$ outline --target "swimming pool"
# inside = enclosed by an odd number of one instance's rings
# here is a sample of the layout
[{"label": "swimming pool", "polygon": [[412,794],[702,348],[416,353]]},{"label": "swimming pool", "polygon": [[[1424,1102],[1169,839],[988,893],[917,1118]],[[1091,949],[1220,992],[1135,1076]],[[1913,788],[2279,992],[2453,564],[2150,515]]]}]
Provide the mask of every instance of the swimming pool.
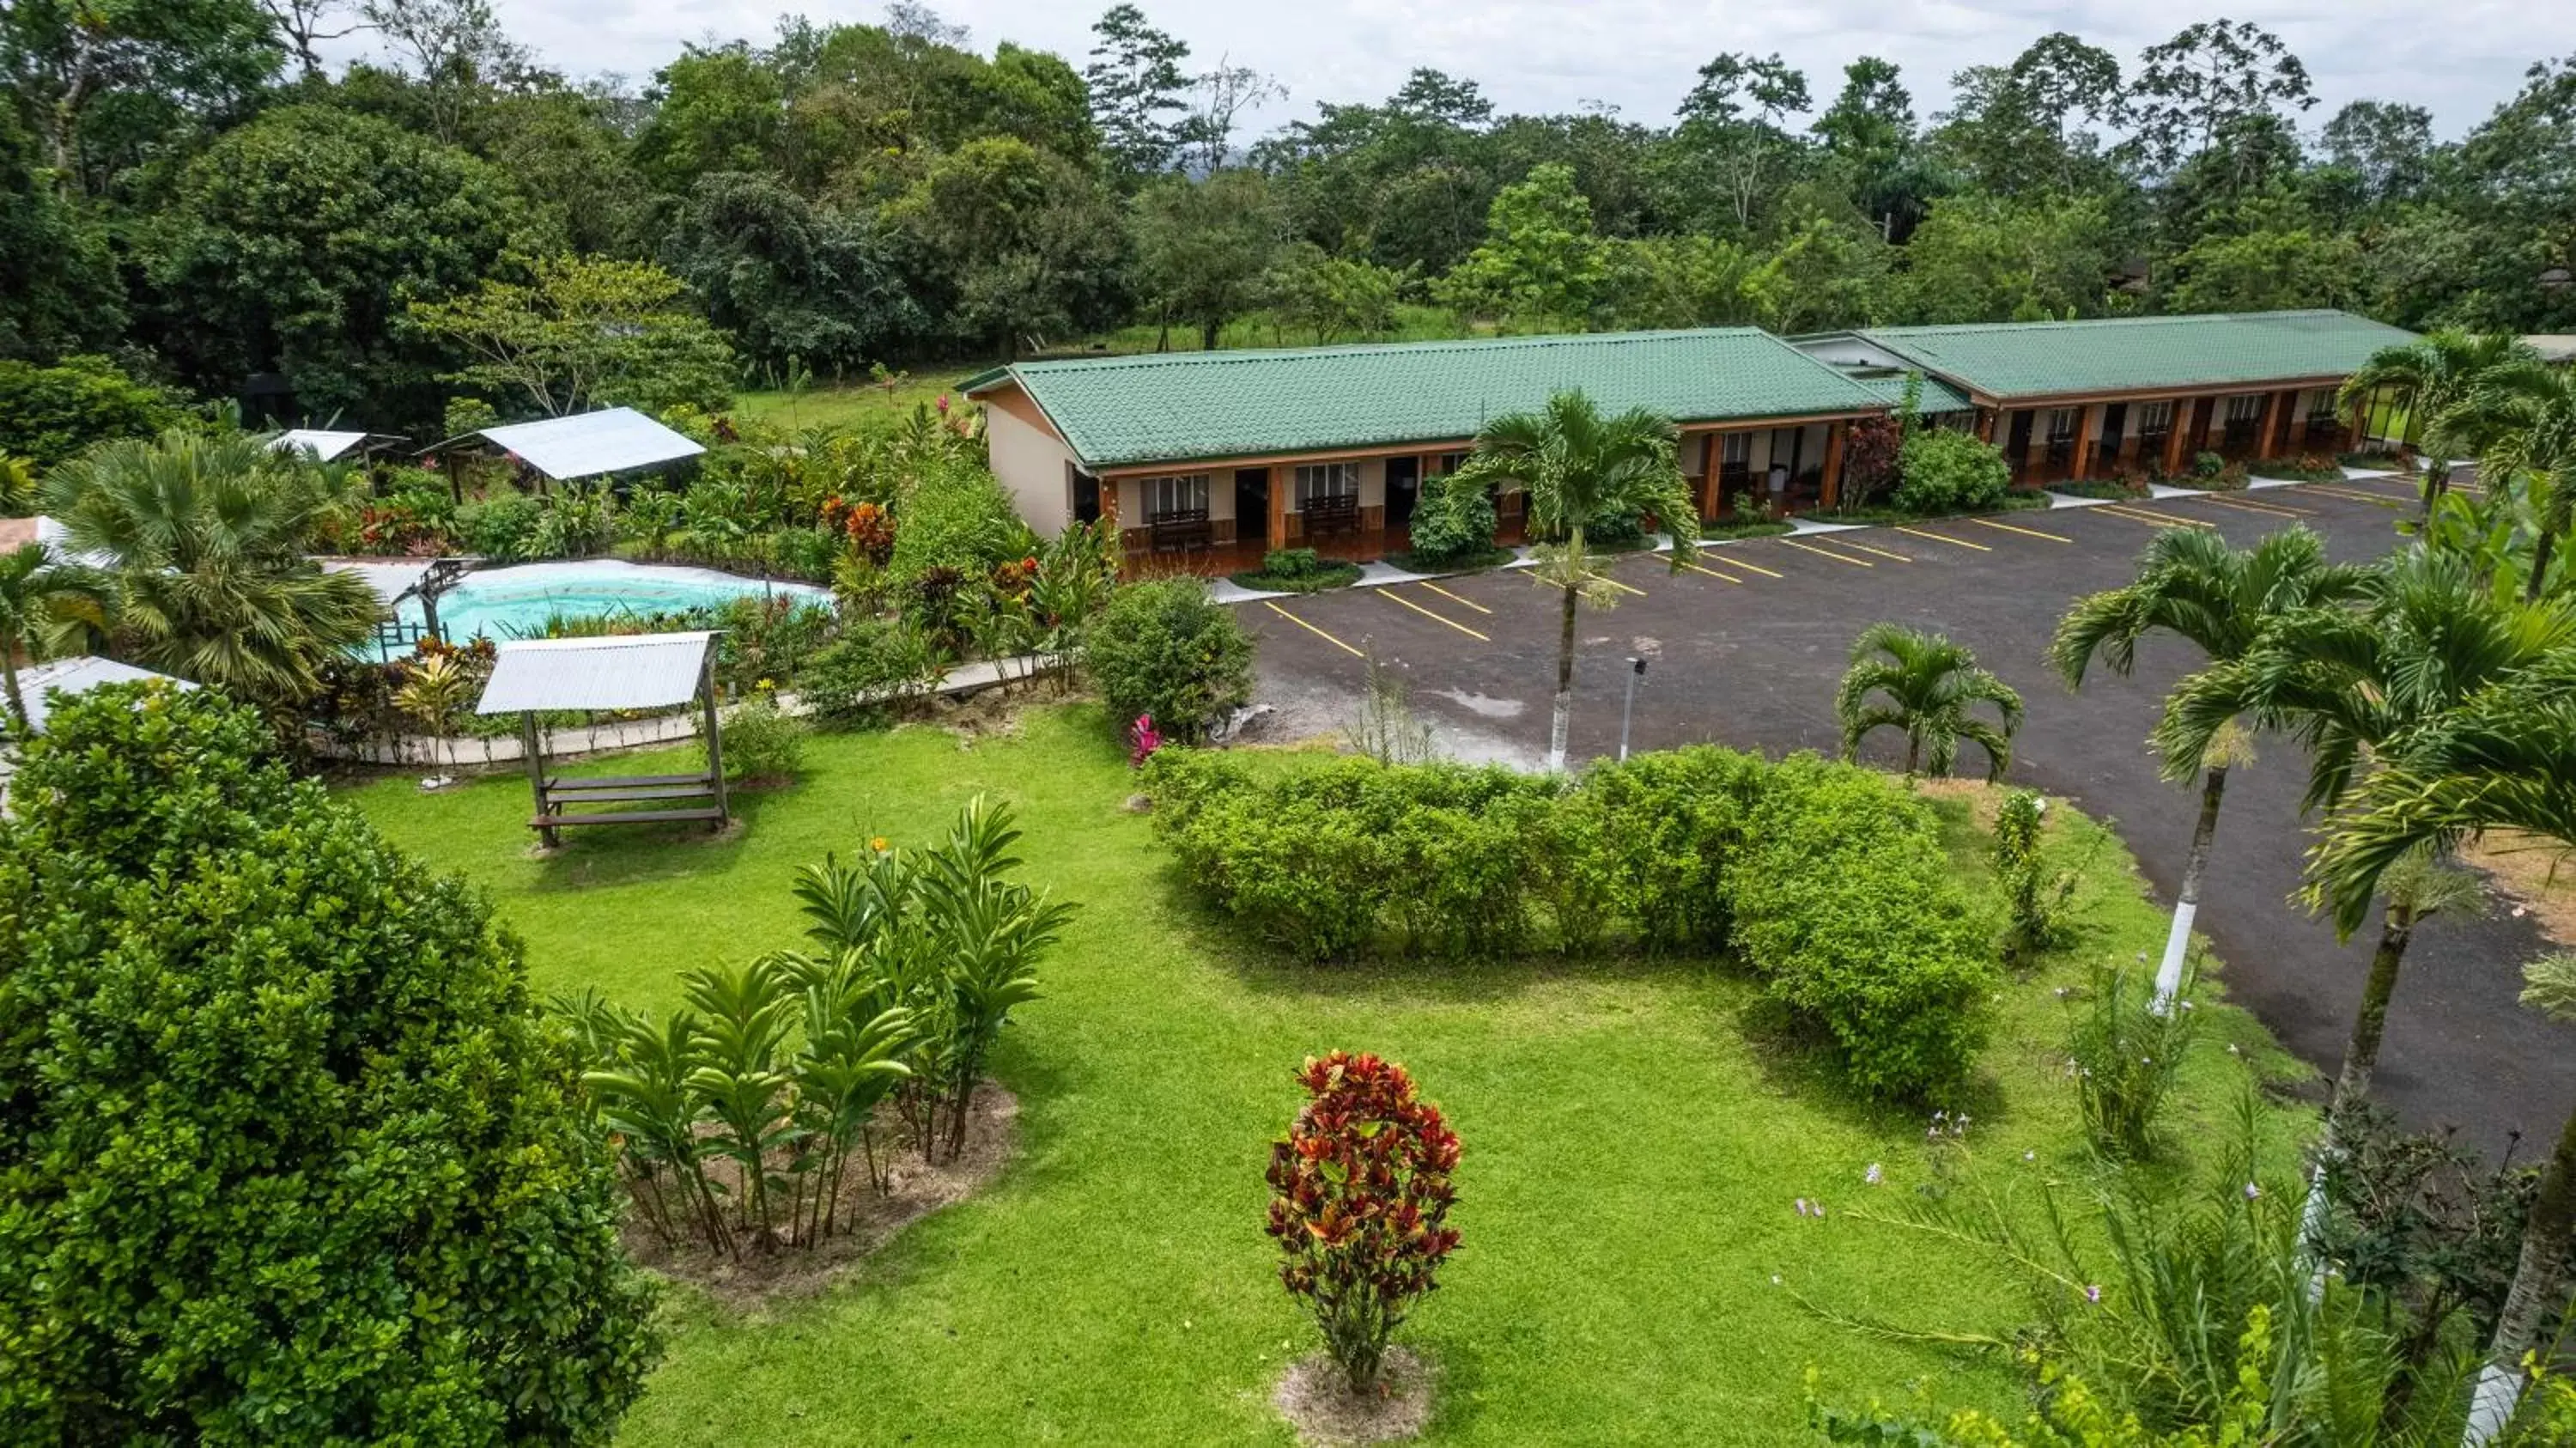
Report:
[{"label": "swimming pool", "polygon": [[[761,581],[705,569],[596,561],[524,565],[475,571],[438,600],[440,628],[450,640],[461,641],[482,635],[498,640],[540,635],[549,617],[650,616],[727,602],[738,597],[787,597],[818,604],[830,603],[828,590],[800,584]],[[405,598],[397,611],[404,622],[420,624],[423,615],[418,598]]]}]

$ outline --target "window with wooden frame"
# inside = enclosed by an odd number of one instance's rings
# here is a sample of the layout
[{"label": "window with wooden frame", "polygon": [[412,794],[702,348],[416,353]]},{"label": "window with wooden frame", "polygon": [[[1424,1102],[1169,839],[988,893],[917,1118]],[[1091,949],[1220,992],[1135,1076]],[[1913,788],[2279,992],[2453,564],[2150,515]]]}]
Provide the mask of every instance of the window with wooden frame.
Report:
[{"label": "window with wooden frame", "polygon": [[1314,499],[1325,497],[1356,497],[1359,489],[1359,468],[1356,462],[1329,463],[1298,465],[1295,469],[1295,499],[1301,511]]},{"label": "window with wooden frame", "polygon": [[2175,403],[2169,399],[2137,403],[2133,410],[2136,421],[2136,431],[2141,440],[2160,439],[2170,434],[2174,423]]},{"label": "window with wooden frame", "polygon": [[1204,514],[1208,507],[1209,476],[1202,473],[1145,478],[1139,483],[1147,520],[1191,513]]}]

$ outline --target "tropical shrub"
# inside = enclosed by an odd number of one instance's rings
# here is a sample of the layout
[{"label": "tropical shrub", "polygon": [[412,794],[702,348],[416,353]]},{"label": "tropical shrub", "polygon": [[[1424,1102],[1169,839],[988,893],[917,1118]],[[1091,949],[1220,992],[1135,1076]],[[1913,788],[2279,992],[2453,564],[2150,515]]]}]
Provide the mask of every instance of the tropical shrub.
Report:
[{"label": "tropical shrub", "polygon": [[846,624],[838,638],[818,652],[798,675],[800,698],[825,722],[844,726],[880,724],[905,702],[926,694],[945,673],[951,658],[926,631],[907,620],[872,619]]},{"label": "tropical shrub", "polygon": [[468,502],[455,511],[454,536],[466,551],[498,563],[516,563],[536,558],[536,534],[544,509],[536,498],[506,488],[490,496]]},{"label": "tropical shrub", "polygon": [[2010,468],[1999,450],[1967,433],[1948,429],[1917,429],[1903,439],[1898,458],[1899,481],[1890,501],[1902,511],[1924,515],[1974,511],[1995,507],[2004,499],[2011,485]]},{"label": "tropical shrub", "polygon": [[1203,581],[1176,577],[1117,588],[1085,630],[1084,665],[1104,695],[1110,718],[1121,723],[1149,713],[1175,743],[1200,743],[1226,713],[1245,704],[1251,695],[1253,643],[1232,612],[1213,602]]},{"label": "tropical shrub", "polygon": [[265,722],[215,695],[148,684],[104,687],[55,710],[48,735],[26,743],[0,834],[0,1079],[0,1315],[10,1368],[0,1376],[0,1437],[13,1442],[606,1442],[657,1355],[650,1288],[618,1250],[615,1182],[605,1142],[583,1115],[565,1044],[530,1007],[518,946],[474,888],[409,860],[315,782],[295,780],[267,751]]},{"label": "tropical shrub", "polygon": [[989,470],[974,464],[946,462],[925,468],[894,504],[898,525],[887,564],[900,583],[933,568],[948,569],[967,577],[983,578],[1003,562],[1035,553],[1036,543],[1008,495]]},{"label": "tropical shrub", "polygon": [[1260,570],[1232,575],[1232,581],[1244,588],[1267,591],[1309,593],[1356,583],[1363,572],[1358,565],[1340,561],[1327,561],[1313,548],[1287,548],[1267,551]]},{"label": "tropical shrub", "polygon": [[720,725],[723,762],[727,779],[745,783],[782,783],[792,781],[801,770],[808,727],[803,720],[781,711],[774,688],[760,687],[722,713]]},{"label": "tropical shrub", "polygon": [[2052,868],[2042,841],[2044,801],[2037,791],[2021,789],[2008,792],[1998,805],[1990,856],[2007,909],[2001,951],[2006,966],[2027,970],[2044,953],[2067,945],[2072,938],[2067,905],[2081,878],[2081,871]]},{"label": "tropical shrub", "polygon": [[1305,1061],[1296,1078],[1309,1097],[1284,1137],[1274,1143],[1266,1179],[1274,1191],[1265,1229],[1282,1250],[1281,1281],[1313,1313],[1330,1355],[1355,1395],[1373,1390],[1390,1338],[1418,1299],[1436,1288],[1439,1268],[1461,1239],[1446,1222],[1456,1197],[1451,1178],[1460,1158],[1460,1144],[1436,1105],[1418,1100],[1415,1084],[1402,1066],[1368,1054],[1334,1053]]},{"label": "tropical shrub", "polygon": [[1412,560],[1435,567],[1480,561],[1494,552],[1498,518],[1490,491],[1482,482],[1457,483],[1445,477],[1428,481],[1422,486],[1414,513],[1407,525]]},{"label": "tropical shrub", "polygon": [[1927,806],[1900,785],[1880,775],[1799,755],[1773,768],[1745,822],[1742,847],[1730,853],[1721,872],[1737,954],[1796,1019],[1818,1027],[1832,1042],[1848,1080],[1871,1095],[1900,1098],[1936,1096],[1963,1082],[1990,1028],[1989,998],[1997,982],[1987,934],[1954,881]]},{"label": "tropical shrub", "polygon": [[1840,502],[1844,508],[1864,508],[1899,479],[1902,447],[1906,439],[1904,425],[1893,415],[1863,418],[1848,426],[1843,456]]},{"label": "tropical shrub", "polygon": [[1599,919],[1606,899],[1610,917],[1630,919],[1648,944],[1658,947],[1715,951],[1730,939],[1732,919],[1721,870],[1729,852],[1740,846],[1744,817],[1773,767],[1756,755],[1703,745],[1634,755],[1626,761],[1596,764],[1585,774],[1577,797],[1599,812],[1601,845],[1611,889],[1580,907]]},{"label": "tropical shrub", "polygon": [[162,391],[130,378],[105,356],[69,356],[50,368],[19,360],[0,360],[0,453],[26,457],[40,469],[48,468],[103,440],[151,437],[177,420],[177,411]]},{"label": "tropical shrub", "polygon": [[662,1018],[622,1011],[590,997],[557,1001],[592,1055],[589,1095],[619,1144],[620,1166],[641,1218],[662,1240],[729,1254],[815,1246],[841,1232],[854,1187],[889,1188],[888,1154],[905,1140],[927,1160],[954,1160],[962,1151],[992,1046],[1016,1009],[1037,997],[1034,965],[1053,945],[1072,911],[1018,883],[1011,812],[977,796],[938,845],[910,853],[873,840],[856,864],[829,857],[800,871],[795,887],[812,951],[772,951],[738,967],[693,971],[683,979],[687,1006]]},{"label": "tropical shrub", "polygon": [[2158,1008],[2151,987],[2126,971],[2097,965],[2088,990],[2073,1005],[2075,1020],[2070,1035],[2067,1070],[2075,1079],[2081,1116],[2094,1149],[2114,1158],[2139,1160],[2154,1153],[2156,1123],[2179,1077],[2182,1062],[2196,1033],[2196,1015],[2187,1000]]},{"label": "tropical shrub", "polygon": [[779,574],[809,583],[826,584],[831,582],[847,548],[841,537],[822,528],[781,528],[771,534],[769,552],[772,565]]}]

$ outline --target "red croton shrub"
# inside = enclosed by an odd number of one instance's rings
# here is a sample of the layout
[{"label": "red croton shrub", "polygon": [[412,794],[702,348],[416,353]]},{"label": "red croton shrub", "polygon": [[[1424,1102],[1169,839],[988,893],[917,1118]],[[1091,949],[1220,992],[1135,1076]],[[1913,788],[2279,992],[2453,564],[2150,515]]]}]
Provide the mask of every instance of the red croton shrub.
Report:
[{"label": "red croton shrub", "polygon": [[1407,1070],[1373,1055],[1338,1052],[1307,1060],[1296,1076],[1311,1098],[1273,1149],[1266,1179],[1275,1191],[1266,1229],[1283,1251],[1282,1282],[1308,1304],[1325,1336],[1328,1351],[1356,1394],[1373,1389],[1389,1338],[1415,1300],[1435,1287],[1437,1268],[1459,1244],[1459,1233],[1444,1224],[1455,1197],[1451,1181],[1461,1145],[1436,1106],[1419,1100]]}]

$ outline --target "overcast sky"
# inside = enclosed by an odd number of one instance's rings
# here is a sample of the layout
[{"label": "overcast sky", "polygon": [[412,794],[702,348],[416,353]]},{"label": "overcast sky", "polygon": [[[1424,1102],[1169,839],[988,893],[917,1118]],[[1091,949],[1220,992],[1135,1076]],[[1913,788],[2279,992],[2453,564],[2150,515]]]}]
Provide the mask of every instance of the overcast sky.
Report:
[{"label": "overcast sky", "polygon": [[[1949,74],[1966,65],[2007,61],[2039,33],[2067,28],[2132,64],[2138,51],[2194,18],[2194,11],[2085,0],[1815,0],[1794,7],[1734,0],[1140,0],[1149,19],[1192,45],[1194,65],[1212,66],[1221,54],[1271,73],[1290,88],[1291,100],[1260,115],[1254,133],[1312,113],[1315,103],[1382,100],[1418,65],[1475,78],[1503,112],[1556,112],[1597,100],[1644,124],[1664,123],[1703,62],[1718,51],[1779,52],[1807,73],[1820,106],[1838,87],[1840,66],[1864,52],[1896,60],[1924,116],[1947,101]],[[2224,13],[2274,28],[2307,63],[2322,101],[2307,119],[2313,127],[2349,99],[2378,98],[2430,106],[2441,134],[2456,137],[2513,92],[2532,60],[2576,52],[2576,3],[2557,0],[2236,0]],[[874,0],[494,0],[510,33],[570,75],[618,72],[639,83],[689,41],[769,37],[781,10],[798,10],[816,20],[876,21],[883,8]],[[1091,43],[1087,27],[1109,0],[950,0],[934,7],[986,53],[1001,39],[1060,53],[1080,67]]]}]

